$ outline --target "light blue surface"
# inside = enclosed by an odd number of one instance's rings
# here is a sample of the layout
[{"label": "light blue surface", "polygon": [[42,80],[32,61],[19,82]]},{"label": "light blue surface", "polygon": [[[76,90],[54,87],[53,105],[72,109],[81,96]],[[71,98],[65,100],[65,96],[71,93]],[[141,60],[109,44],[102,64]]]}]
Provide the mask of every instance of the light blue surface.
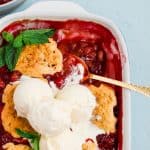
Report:
[{"label": "light blue surface", "polygon": [[[140,84],[150,85],[150,28],[150,1],[148,0],[92,0],[71,0],[79,4],[89,11],[94,13],[111,19],[120,29],[124,36],[128,49],[130,63],[131,73],[131,81]],[[131,94],[132,108],[131,106],[132,112],[132,134],[131,132],[132,138],[132,150],[150,150],[150,99],[145,97],[138,94],[133,93]],[[19,11],[25,9],[33,3],[39,0],[27,0],[24,4],[14,11]]]}]

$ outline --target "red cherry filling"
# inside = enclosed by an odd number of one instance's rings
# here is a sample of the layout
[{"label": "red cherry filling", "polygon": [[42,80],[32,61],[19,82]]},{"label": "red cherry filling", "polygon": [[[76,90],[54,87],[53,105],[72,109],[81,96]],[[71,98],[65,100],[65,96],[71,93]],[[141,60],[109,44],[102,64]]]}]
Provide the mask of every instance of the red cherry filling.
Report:
[{"label": "red cherry filling", "polygon": [[0,133],[0,138],[1,136],[0,140],[0,144],[2,145],[6,145],[5,144],[10,142],[16,144],[24,144],[28,145],[29,144],[28,141],[22,138],[16,138],[12,137],[9,133],[5,132],[6,133]]},{"label": "red cherry filling", "polygon": [[99,135],[96,137],[98,145],[100,150],[112,150],[117,149],[117,138],[116,134],[110,133],[112,134],[103,134]]},{"label": "red cherry filling", "polygon": [[93,139],[89,138],[84,141],[89,142],[89,141],[93,143],[94,143]]},{"label": "red cherry filling", "polygon": [[79,57],[83,60],[84,60],[88,67],[90,72],[93,73],[101,75],[104,74],[105,70],[105,64],[106,58],[105,53],[101,47],[100,43],[102,42],[98,41],[84,41],[76,39],[75,40],[69,41],[62,41],[62,43],[60,42],[58,47],[64,52],[64,51],[70,53],[71,53]]},{"label": "red cherry filling", "polygon": [[86,69],[85,71],[84,65],[79,58],[73,55],[65,55],[65,57],[63,63],[63,70],[60,72],[56,73],[53,75],[44,75],[45,78],[50,82],[50,81],[54,81],[54,82],[57,86],[59,88],[63,88],[66,84],[71,83],[80,83],[80,82],[83,78],[84,76],[88,75],[88,73]]},{"label": "red cherry filling", "polygon": [[12,0],[0,0],[0,5],[10,2]]},{"label": "red cherry filling", "polygon": [[[20,78],[21,74],[21,73],[17,71],[9,72],[7,68],[5,67],[1,67],[0,70],[0,114],[1,114],[4,104],[2,102],[2,96],[4,89],[9,82],[12,82],[16,81]],[[0,118],[0,149],[2,149],[2,145],[3,145],[9,142],[12,142],[16,144],[30,144],[27,142],[28,141],[21,138],[15,138],[10,135],[10,134],[5,131],[2,125],[2,121]]]}]

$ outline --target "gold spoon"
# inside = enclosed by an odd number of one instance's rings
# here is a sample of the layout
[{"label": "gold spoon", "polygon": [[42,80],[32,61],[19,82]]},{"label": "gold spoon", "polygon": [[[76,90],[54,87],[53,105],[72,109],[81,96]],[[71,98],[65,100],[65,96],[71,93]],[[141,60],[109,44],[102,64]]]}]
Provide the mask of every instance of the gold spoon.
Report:
[{"label": "gold spoon", "polygon": [[85,76],[83,80],[83,81],[89,79],[89,78],[92,79],[101,81],[107,83],[111,84],[124,88],[140,93],[146,96],[150,97],[150,87],[140,86],[124,82],[109,78],[98,75],[93,74],[89,72],[88,67],[82,59],[76,56],[75,56],[82,64],[84,66],[85,70],[84,69]]},{"label": "gold spoon", "polygon": [[137,85],[131,84],[124,82],[113,79],[112,79],[105,77],[93,74],[90,73],[89,76],[89,78],[105,82],[106,83],[112,84],[120,87],[135,91],[136,92],[140,93],[146,96],[150,97],[150,87],[139,86]]}]

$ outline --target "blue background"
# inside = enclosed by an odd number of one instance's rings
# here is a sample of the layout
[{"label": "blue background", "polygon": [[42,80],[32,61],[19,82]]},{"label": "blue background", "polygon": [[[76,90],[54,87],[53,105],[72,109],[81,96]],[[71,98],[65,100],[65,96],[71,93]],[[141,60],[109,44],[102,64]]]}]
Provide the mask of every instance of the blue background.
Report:
[{"label": "blue background", "polygon": [[[143,85],[150,85],[150,28],[150,1],[148,0],[92,0],[70,0],[79,4],[89,11],[94,13],[111,19],[120,29],[124,36],[128,49],[130,63],[131,75],[131,81]],[[150,99],[141,95],[131,92],[131,100],[132,108],[131,106],[132,127],[131,131],[132,131],[131,135],[132,143],[132,150],[150,150]],[[26,2],[15,10],[14,12],[22,10],[26,8],[35,2],[40,0],[26,0]]]}]

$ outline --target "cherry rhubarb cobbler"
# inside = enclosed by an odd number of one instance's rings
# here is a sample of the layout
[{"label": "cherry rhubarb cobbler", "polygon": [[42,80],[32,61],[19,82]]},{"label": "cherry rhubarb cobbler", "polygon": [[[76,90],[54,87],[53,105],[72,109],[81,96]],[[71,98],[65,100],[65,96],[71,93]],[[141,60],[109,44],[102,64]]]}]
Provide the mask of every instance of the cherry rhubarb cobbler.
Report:
[{"label": "cherry rhubarb cobbler", "polygon": [[[1,98],[0,105],[1,118],[0,127],[0,149],[15,150],[28,150],[32,149],[37,150],[65,150],[70,149],[69,143],[72,143],[72,149],[90,150],[95,150],[98,148],[101,150],[122,150],[122,92],[121,88],[110,85],[91,79],[82,80],[86,75],[82,62],[84,61],[88,68],[89,72],[118,80],[122,80],[122,75],[121,60],[117,41],[111,32],[103,26],[97,23],[77,20],[59,21],[37,20],[23,20],[21,21],[13,22],[2,30],[0,38],[1,43],[0,50],[0,94]],[[45,99],[55,99],[47,103]],[[78,147],[74,149],[76,143],[81,143]],[[38,98],[42,96],[42,101]],[[84,137],[83,141],[80,137]],[[45,125],[48,124],[49,128]],[[71,113],[71,119],[69,118]],[[47,119],[44,119],[46,115]]]}]

